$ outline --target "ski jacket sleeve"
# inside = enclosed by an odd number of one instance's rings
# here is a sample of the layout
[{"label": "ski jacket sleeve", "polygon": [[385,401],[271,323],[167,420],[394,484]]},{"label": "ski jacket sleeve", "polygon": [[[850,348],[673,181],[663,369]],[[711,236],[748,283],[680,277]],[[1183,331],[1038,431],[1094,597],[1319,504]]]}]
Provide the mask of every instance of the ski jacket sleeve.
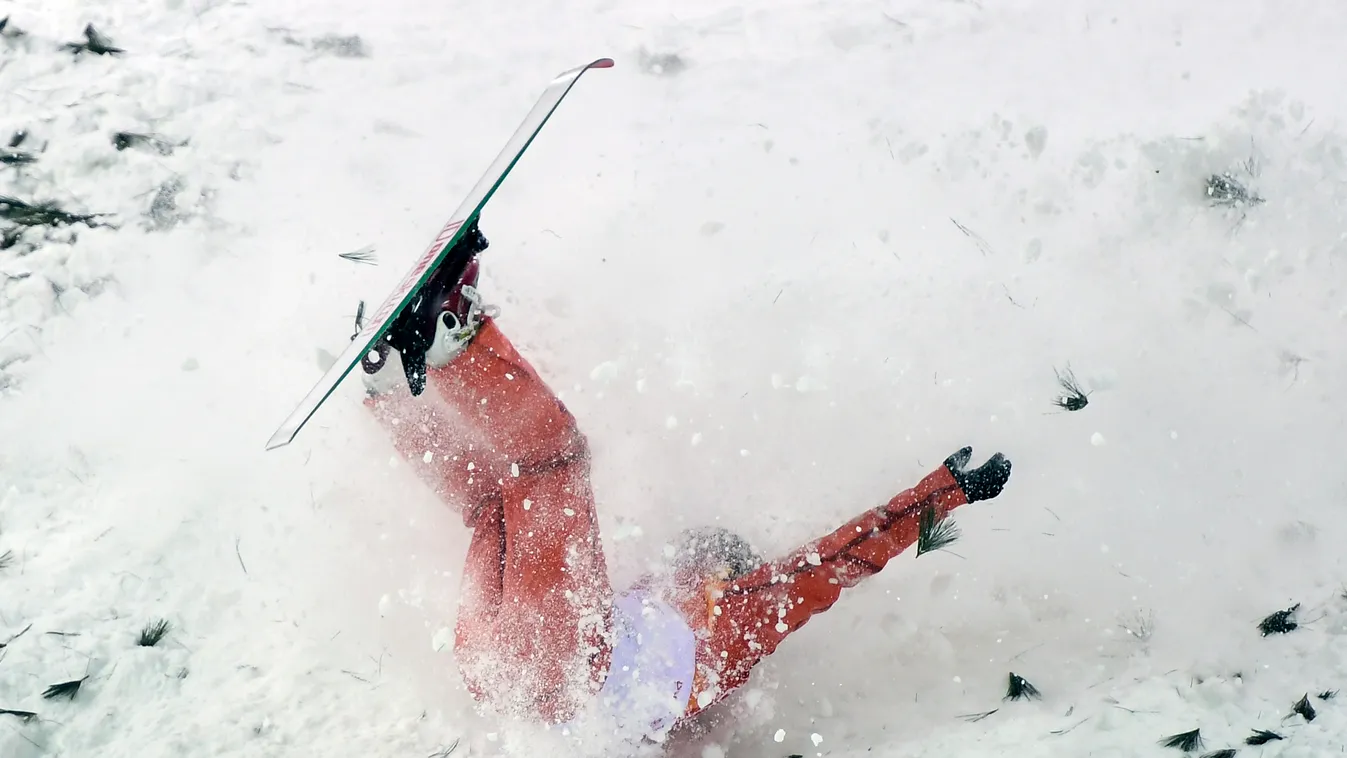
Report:
[{"label": "ski jacket sleeve", "polygon": [[863,513],[826,536],[799,547],[781,559],[766,564],[723,587],[710,614],[708,642],[698,652],[698,688],[689,704],[689,714],[708,706],[746,681],[752,666],[773,652],[789,634],[804,625],[813,615],[827,610],[838,600],[841,591],[882,570],[887,563],[918,540],[921,516],[932,508],[939,518],[968,501],[950,469],[943,465],[912,488],[900,493],[883,505]]}]

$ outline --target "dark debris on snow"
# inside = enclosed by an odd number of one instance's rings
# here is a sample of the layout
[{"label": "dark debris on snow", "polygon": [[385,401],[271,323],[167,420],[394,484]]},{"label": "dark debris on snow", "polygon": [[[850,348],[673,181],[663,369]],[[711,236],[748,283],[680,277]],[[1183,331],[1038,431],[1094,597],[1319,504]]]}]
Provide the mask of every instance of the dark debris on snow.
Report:
[{"label": "dark debris on snow", "polygon": [[109,225],[97,222],[97,218],[108,214],[75,214],[62,209],[52,202],[28,203],[9,196],[0,195],[0,218],[21,226],[66,226],[81,223],[91,228]]},{"label": "dark debris on snow", "polygon": [[334,35],[330,34],[317,37],[312,41],[311,46],[315,51],[343,58],[367,58],[370,54],[369,49],[359,35]]},{"label": "dark debris on snow", "polygon": [[139,148],[152,150],[163,156],[171,156],[176,148],[187,143],[175,143],[160,135],[122,131],[114,134],[112,140],[114,147],[119,151],[123,151],[129,148]]},{"label": "dark debris on snow", "polygon": [[1246,745],[1255,746],[1262,745],[1274,741],[1279,741],[1285,739],[1280,735],[1272,731],[1257,729],[1245,741]]},{"label": "dark debris on snow", "polygon": [[1301,604],[1297,603],[1289,608],[1272,613],[1259,622],[1258,627],[1263,637],[1275,634],[1284,634],[1295,630],[1299,626],[1294,616]]},{"label": "dark debris on snow", "polygon": [[88,24],[84,30],[85,41],[68,43],[63,48],[77,55],[87,52],[99,55],[122,55],[125,50],[112,44],[110,39],[97,30],[92,24]]},{"label": "dark debris on snow", "polygon": [[1088,394],[1082,388],[1070,367],[1068,366],[1063,370],[1054,369],[1059,385],[1062,391],[1053,401],[1053,405],[1067,411],[1078,411],[1086,407],[1089,403]]},{"label": "dark debris on snow", "polygon": [[144,627],[139,634],[137,641],[137,645],[143,647],[155,647],[167,634],[171,630],[172,626],[168,620],[161,619],[148,624]]},{"label": "dark debris on snow", "polygon": [[69,700],[74,700],[79,692],[82,685],[88,678],[87,674],[86,676],[79,679],[63,682],[49,686],[44,692],[42,696],[45,699],[55,699],[63,696]]},{"label": "dark debris on snow", "polygon": [[1213,174],[1206,180],[1205,191],[1206,195],[1215,205],[1238,206],[1258,205],[1265,202],[1265,199],[1252,192],[1229,172],[1218,174]]},{"label": "dark debris on snow", "polygon": [[1041,699],[1041,692],[1025,678],[1011,671],[1008,676],[1008,684],[1007,691],[1003,699],[1009,701],[1014,701],[1036,699]]},{"label": "dark debris on snow", "polygon": [[26,32],[11,23],[10,16],[0,19],[0,38],[4,38],[15,39],[26,36]]},{"label": "dark debris on snow", "polygon": [[1200,733],[1200,729],[1195,729],[1190,731],[1175,734],[1161,740],[1159,744],[1165,747],[1178,749],[1186,752],[1190,752],[1203,749],[1204,743],[1203,739]]},{"label": "dark debris on snow", "polygon": [[37,718],[38,714],[30,711],[20,710],[4,708],[0,708],[0,715],[6,715],[15,717],[25,724]]},{"label": "dark debris on snow", "polygon": [[1300,715],[1307,721],[1312,721],[1316,718],[1317,714],[1309,699],[1308,693],[1299,700],[1293,706],[1293,712]]}]

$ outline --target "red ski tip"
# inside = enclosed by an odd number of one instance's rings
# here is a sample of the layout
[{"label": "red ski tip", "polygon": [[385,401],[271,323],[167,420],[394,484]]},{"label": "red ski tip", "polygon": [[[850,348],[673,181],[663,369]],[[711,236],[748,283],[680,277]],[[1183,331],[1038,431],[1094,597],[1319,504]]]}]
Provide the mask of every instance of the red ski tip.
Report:
[{"label": "red ski tip", "polygon": [[587,68],[612,68],[615,64],[612,58],[604,58],[596,60]]}]

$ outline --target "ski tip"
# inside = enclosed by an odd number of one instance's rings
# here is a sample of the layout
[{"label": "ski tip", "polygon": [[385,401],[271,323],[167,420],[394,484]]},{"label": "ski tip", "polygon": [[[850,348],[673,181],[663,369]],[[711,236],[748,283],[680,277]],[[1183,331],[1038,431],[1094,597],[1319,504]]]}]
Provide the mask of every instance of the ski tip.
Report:
[{"label": "ski tip", "polygon": [[282,447],[289,444],[293,440],[295,433],[284,427],[276,431],[268,441],[265,449],[268,451]]},{"label": "ski tip", "polygon": [[588,68],[601,68],[605,69],[614,67],[615,63],[613,59],[609,58],[602,58],[595,61],[588,66]]}]

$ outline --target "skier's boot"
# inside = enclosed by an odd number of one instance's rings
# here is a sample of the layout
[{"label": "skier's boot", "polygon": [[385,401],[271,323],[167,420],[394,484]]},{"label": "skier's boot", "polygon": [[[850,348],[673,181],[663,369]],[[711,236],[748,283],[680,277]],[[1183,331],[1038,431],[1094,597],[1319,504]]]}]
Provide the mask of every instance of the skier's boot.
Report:
[{"label": "skier's boot", "polygon": [[[412,395],[420,395],[426,387],[427,367],[442,368],[464,350],[479,330],[482,319],[496,316],[494,306],[484,306],[476,287],[480,274],[479,255],[490,245],[474,222],[393,323],[386,334],[360,362],[366,376],[367,390],[371,395],[389,391],[393,382],[405,379]],[[403,376],[398,378],[392,364],[400,364]]]}]

